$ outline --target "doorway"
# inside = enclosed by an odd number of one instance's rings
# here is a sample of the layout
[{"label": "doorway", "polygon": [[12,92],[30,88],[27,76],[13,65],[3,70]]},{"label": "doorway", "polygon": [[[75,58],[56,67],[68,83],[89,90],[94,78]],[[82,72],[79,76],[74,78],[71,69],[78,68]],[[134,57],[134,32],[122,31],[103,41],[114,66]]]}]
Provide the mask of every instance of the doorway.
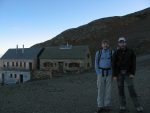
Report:
[{"label": "doorway", "polygon": [[2,85],[4,85],[5,78],[4,77],[4,73],[2,73]]},{"label": "doorway", "polygon": [[32,63],[30,61],[29,65],[29,69],[31,72],[32,68]]},{"label": "doorway", "polygon": [[23,83],[23,74],[20,74],[20,83]]},{"label": "doorway", "polygon": [[58,62],[59,66],[59,72],[63,73],[63,62]]}]

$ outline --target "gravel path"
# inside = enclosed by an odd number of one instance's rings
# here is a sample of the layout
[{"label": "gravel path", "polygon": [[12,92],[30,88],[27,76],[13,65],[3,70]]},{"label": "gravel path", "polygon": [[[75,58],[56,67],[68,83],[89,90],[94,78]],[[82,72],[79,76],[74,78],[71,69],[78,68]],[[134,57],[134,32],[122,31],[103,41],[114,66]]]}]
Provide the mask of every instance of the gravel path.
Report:
[{"label": "gravel path", "polygon": [[[94,113],[97,108],[96,100],[97,96],[96,77],[94,70],[93,72],[87,72],[83,74],[72,75],[65,75],[61,77],[54,78],[50,80],[43,80],[30,82],[23,84],[16,85],[0,86],[0,113]],[[149,113],[150,109],[150,62],[149,55],[148,57],[142,57],[138,58],[138,62],[137,73],[135,79],[135,85],[139,98],[145,109],[145,113]],[[116,84],[116,81],[113,81],[112,100],[113,110],[113,111],[109,113],[118,113],[118,96]],[[135,113],[135,110],[132,102],[130,97],[129,96],[128,91],[126,91],[127,98],[128,108],[130,111],[130,113]]]}]

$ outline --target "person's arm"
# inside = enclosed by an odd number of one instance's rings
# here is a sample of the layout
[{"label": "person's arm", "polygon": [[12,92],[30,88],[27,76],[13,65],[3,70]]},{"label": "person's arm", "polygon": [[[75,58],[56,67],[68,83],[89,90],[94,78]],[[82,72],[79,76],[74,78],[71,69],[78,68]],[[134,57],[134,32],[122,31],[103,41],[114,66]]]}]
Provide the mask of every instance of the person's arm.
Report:
[{"label": "person's arm", "polygon": [[134,51],[132,50],[131,65],[131,66],[130,70],[131,68],[130,73],[131,74],[135,76],[136,68],[136,56]]},{"label": "person's arm", "polygon": [[112,58],[112,74],[113,78],[116,77],[117,77],[116,68],[116,63],[117,51],[114,51]]},{"label": "person's arm", "polygon": [[98,60],[100,59],[98,58],[99,56],[99,51],[97,51],[95,57],[95,70],[97,75],[101,74],[100,73],[98,61],[99,62]]}]

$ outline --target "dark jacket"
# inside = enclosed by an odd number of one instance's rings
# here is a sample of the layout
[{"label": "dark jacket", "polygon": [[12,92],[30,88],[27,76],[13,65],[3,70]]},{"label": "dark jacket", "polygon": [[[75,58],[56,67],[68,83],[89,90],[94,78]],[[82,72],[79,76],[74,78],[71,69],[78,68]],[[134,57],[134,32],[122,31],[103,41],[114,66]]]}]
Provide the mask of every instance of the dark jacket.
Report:
[{"label": "dark jacket", "polygon": [[136,67],[136,56],[133,50],[132,50],[128,48],[127,48],[124,50],[119,49],[114,52],[112,60],[112,66],[113,76],[117,76],[116,77],[120,74],[120,70],[126,70],[129,76],[129,74],[131,74],[135,75]]}]

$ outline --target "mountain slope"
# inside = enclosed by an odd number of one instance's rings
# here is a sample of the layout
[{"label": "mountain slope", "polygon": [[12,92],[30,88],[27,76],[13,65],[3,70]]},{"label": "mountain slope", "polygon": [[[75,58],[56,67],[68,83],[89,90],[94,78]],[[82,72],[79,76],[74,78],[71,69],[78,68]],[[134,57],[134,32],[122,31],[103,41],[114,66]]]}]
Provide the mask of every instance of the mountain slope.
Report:
[{"label": "mountain slope", "polygon": [[33,46],[34,47],[44,47],[58,45],[65,44],[68,42],[69,44],[76,45],[89,45],[92,55],[94,58],[95,51],[100,47],[100,43],[102,39],[109,39],[113,48],[116,47],[118,37],[122,36],[126,37],[128,41],[128,45],[136,50],[137,54],[144,54],[150,52],[150,8],[147,8],[147,9],[123,16],[117,16],[99,19],[91,22],[85,25],[75,28],[69,29],[61,33],[52,39],[44,42],[45,43],[40,43]]}]

